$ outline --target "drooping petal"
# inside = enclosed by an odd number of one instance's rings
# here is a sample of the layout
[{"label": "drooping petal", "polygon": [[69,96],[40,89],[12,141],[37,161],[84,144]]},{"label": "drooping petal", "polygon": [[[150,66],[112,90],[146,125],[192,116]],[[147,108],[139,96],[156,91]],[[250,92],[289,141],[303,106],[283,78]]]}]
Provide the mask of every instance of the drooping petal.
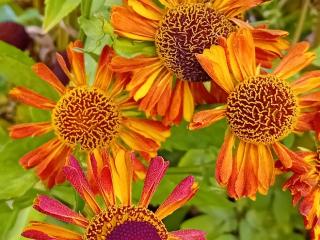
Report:
[{"label": "drooping petal", "polygon": [[156,190],[166,171],[169,165],[169,162],[164,160],[162,157],[155,157],[151,162],[148,169],[146,177],[144,182],[144,186],[139,204],[139,206],[146,208],[147,208],[150,202],[153,195]]},{"label": "drooping petal", "polygon": [[52,86],[58,93],[63,94],[65,93],[66,89],[64,85],[62,83],[57,77],[45,64],[41,63],[37,63],[32,66],[32,70],[42,79]]},{"label": "drooping petal", "polygon": [[[276,152],[279,159],[285,168],[287,168],[287,169],[292,167],[292,156],[295,156],[296,154],[288,149],[282,144],[279,142],[277,142],[273,144],[273,147],[275,151]],[[298,157],[297,155],[296,157]]]},{"label": "drooping petal", "polygon": [[285,80],[289,78],[311,63],[315,58],[315,54],[312,52],[308,52],[309,48],[309,43],[305,42],[300,42],[295,45],[290,49],[289,50],[288,54],[284,57],[278,66],[274,71],[274,75],[275,74],[280,78]]},{"label": "drooping petal", "polygon": [[194,177],[193,176],[189,176],[182,180],[176,187],[168,197],[159,207],[155,213],[158,218],[162,219],[169,215],[173,212],[181,207],[187,202],[195,195],[198,190],[198,185],[195,181]]},{"label": "drooping petal", "polygon": [[259,183],[258,189],[260,193],[264,194],[266,195],[270,187],[274,182],[275,178],[275,172],[273,156],[269,147],[261,144],[259,144],[258,147],[258,167],[257,176]]},{"label": "drooping petal", "polygon": [[224,142],[219,153],[216,163],[216,169],[215,176],[217,180],[218,183],[224,186],[226,186],[227,185],[232,174],[233,164],[233,154],[232,150],[235,142],[235,138],[234,134],[233,134],[228,131],[224,140]]},{"label": "drooping petal", "polygon": [[40,195],[35,199],[33,207],[40,212],[53,217],[57,219],[65,222],[74,224],[84,228],[88,227],[89,221],[81,215],[73,211],[69,208],[58,201],[49,197],[44,195]]},{"label": "drooping petal", "polygon": [[203,128],[215,123],[216,122],[224,118],[225,116],[226,110],[224,107],[223,109],[219,108],[218,109],[214,109],[201,111],[194,114],[192,120],[189,125],[189,129],[192,130]]},{"label": "drooping petal", "polygon": [[17,87],[10,90],[9,95],[16,100],[23,103],[34,107],[37,108],[45,110],[52,110],[55,106],[55,102],[47,98],[42,96],[35,92],[23,87]]},{"label": "drooping petal", "polygon": [[82,236],[80,234],[70,230],[61,227],[46,223],[36,222],[31,222],[24,230],[22,234],[22,236],[28,238],[36,240],[83,240]]},{"label": "drooping petal", "polygon": [[181,230],[170,232],[169,235],[169,240],[205,240],[206,233],[204,231],[189,229],[183,229],[185,230]]},{"label": "drooping petal", "polygon": [[191,91],[190,87],[190,83],[186,81],[183,81],[183,118],[188,122],[190,121],[194,111],[195,105],[194,98]]},{"label": "drooping petal", "polygon": [[50,122],[38,122],[36,123],[26,123],[14,125],[10,127],[9,128],[10,137],[17,139],[28,137],[32,137],[42,135],[51,131],[53,128]]}]

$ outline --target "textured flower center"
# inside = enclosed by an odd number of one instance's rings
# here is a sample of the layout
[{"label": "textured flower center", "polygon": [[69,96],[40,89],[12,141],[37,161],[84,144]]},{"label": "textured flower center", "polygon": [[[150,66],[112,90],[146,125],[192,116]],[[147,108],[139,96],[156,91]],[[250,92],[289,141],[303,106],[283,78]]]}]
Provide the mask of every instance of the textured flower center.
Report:
[{"label": "textured flower center", "polygon": [[154,213],[149,210],[145,208],[136,207],[132,206],[126,206],[124,207],[111,207],[106,211],[101,213],[93,218],[86,231],[85,240],[156,240],[168,240],[168,234],[166,229],[163,223],[156,217]]},{"label": "textured flower center", "polygon": [[237,28],[222,14],[216,11],[203,3],[199,3],[197,4],[182,4],[167,11],[162,20],[156,34],[155,41],[158,54],[164,63],[164,65],[176,75],[180,79],[194,82],[205,81],[209,81],[210,77],[206,73],[196,59],[195,54],[202,53],[205,48],[210,48],[213,44],[217,44],[220,37],[226,37]]},{"label": "textured flower center", "polygon": [[287,83],[279,79],[273,75],[260,75],[246,80],[238,85],[234,91],[230,94],[228,98],[226,115],[230,126],[235,135],[244,141],[254,143],[271,144],[281,139],[289,134],[293,129],[296,122],[298,111],[297,100],[290,87]]},{"label": "textured flower center", "polygon": [[117,134],[119,129],[121,116],[116,106],[108,96],[106,96],[104,92],[96,88],[82,87],[78,87],[71,90],[59,100],[52,114],[52,120],[57,136],[67,144],[74,147],[76,144],[80,144],[81,148],[87,150],[91,150],[93,149],[107,146]]}]

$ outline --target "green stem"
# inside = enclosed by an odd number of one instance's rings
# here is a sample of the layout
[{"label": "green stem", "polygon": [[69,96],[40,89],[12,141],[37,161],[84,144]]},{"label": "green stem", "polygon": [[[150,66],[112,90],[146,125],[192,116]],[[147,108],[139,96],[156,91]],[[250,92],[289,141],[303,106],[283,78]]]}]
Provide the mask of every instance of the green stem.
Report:
[{"label": "green stem", "polygon": [[303,4],[300,17],[299,20],[297,28],[294,34],[293,41],[293,43],[297,43],[300,39],[303,29],[304,24],[307,14],[310,3],[310,0],[303,0]]},{"label": "green stem", "polygon": [[315,36],[313,44],[314,47],[316,47],[320,45],[320,11],[318,11],[317,22],[315,32]]},{"label": "green stem", "polygon": [[[85,19],[89,19],[90,18],[92,2],[94,0],[82,0],[81,5],[81,13],[82,17],[87,18]],[[86,37],[82,29],[81,29],[79,38],[80,38],[82,42],[84,42],[86,38]]]}]

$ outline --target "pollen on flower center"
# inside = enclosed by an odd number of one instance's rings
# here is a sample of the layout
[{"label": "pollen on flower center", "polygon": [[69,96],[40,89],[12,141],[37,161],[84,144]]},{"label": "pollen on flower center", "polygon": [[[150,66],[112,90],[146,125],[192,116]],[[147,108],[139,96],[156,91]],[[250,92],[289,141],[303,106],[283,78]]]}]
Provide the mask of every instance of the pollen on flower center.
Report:
[{"label": "pollen on flower center", "polygon": [[289,85],[285,82],[273,75],[259,75],[246,80],[238,85],[234,91],[230,94],[228,98],[226,115],[230,126],[235,135],[244,141],[254,143],[271,144],[281,139],[289,134],[293,129],[297,120],[298,108],[296,98]]},{"label": "pollen on flower center", "polygon": [[117,134],[119,129],[121,116],[116,106],[108,96],[102,91],[96,88],[82,87],[78,87],[71,90],[60,99],[52,113],[52,120],[57,136],[67,144],[71,146],[78,144],[80,145],[82,149],[89,150],[107,146]]},{"label": "pollen on flower center", "polygon": [[163,61],[165,66],[170,70],[180,79],[194,82],[209,81],[210,77],[206,73],[196,59],[195,54],[202,53],[205,48],[210,48],[212,44],[217,44],[220,37],[226,37],[232,32],[236,30],[236,27],[222,14],[209,7],[204,3],[198,3],[196,4],[181,4],[174,8],[168,10],[161,21],[155,37],[156,48],[159,56]]},{"label": "pollen on flower center", "polygon": [[109,208],[105,211],[94,217],[90,223],[86,231],[84,239],[87,240],[124,240],[122,239],[131,240],[168,240],[168,234],[166,229],[163,223],[156,217],[154,213],[147,209],[133,206],[128,206],[118,207],[114,206]]}]

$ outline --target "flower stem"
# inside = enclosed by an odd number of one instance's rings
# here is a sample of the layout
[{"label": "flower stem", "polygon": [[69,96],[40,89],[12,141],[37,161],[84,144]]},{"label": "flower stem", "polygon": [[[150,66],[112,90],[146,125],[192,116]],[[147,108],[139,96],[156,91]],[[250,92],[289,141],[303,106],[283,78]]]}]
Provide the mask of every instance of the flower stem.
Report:
[{"label": "flower stem", "polygon": [[293,43],[297,43],[300,39],[303,29],[304,24],[307,14],[310,3],[310,0],[303,0],[303,4],[299,20],[297,28],[294,34],[293,41]]}]

